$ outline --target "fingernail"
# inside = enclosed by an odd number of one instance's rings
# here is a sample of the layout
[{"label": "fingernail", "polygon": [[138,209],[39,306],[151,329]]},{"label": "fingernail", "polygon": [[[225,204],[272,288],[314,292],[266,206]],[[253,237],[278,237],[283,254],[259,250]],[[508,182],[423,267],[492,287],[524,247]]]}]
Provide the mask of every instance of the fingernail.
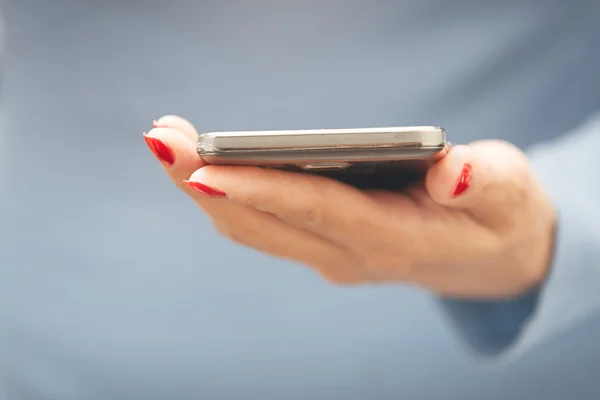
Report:
[{"label": "fingernail", "polygon": [[183,180],[184,184],[190,189],[202,194],[215,198],[226,198],[226,193],[220,190],[211,187],[201,183],[193,181]]},{"label": "fingernail", "polygon": [[470,186],[472,175],[472,166],[469,164],[464,164],[462,169],[452,196],[454,198],[461,196]]},{"label": "fingernail", "polygon": [[146,143],[154,155],[162,162],[170,166],[174,163],[175,160],[173,152],[160,140],[156,138],[147,136],[144,132],[144,139]]}]

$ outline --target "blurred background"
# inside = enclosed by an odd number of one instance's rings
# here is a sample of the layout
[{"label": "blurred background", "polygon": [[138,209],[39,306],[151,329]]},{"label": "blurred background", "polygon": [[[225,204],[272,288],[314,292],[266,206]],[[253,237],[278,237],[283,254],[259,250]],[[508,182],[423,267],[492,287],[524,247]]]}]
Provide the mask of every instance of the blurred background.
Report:
[{"label": "blurred background", "polygon": [[581,398],[600,388],[599,322],[591,321],[534,349],[515,363],[495,367],[475,358],[459,343],[429,294],[407,287],[334,288],[302,267],[266,257],[222,240],[192,203],[175,189],[146,147],[141,136],[154,119],[171,112],[190,119],[199,130],[329,128],[407,125],[442,125],[456,144],[483,138],[504,138],[524,147],[560,136],[600,108],[600,55],[598,51],[600,4],[596,1],[408,1],[315,1],[4,0],[0,114],[0,381],[10,399],[262,398],[417,399],[464,398]]}]

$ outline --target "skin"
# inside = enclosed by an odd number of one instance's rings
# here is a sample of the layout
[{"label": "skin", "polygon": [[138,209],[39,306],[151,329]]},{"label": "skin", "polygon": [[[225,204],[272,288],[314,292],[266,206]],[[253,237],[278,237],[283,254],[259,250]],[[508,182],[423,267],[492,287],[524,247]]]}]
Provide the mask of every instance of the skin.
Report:
[{"label": "skin", "polygon": [[[208,166],[196,155],[195,144],[198,133],[188,121],[176,116],[164,116],[146,136],[158,139],[167,146],[175,160],[173,164],[162,162],[166,172],[178,188],[190,197],[211,218],[217,231],[231,240],[275,257],[294,260],[314,270],[331,283],[347,285],[381,283],[418,285],[437,294],[461,298],[504,298],[518,295],[538,285],[545,277],[551,260],[556,212],[521,151],[506,142],[486,140],[452,148],[446,157],[429,171],[423,184],[401,193],[378,191],[362,191],[323,177],[250,167]],[[473,168],[469,188],[459,197],[453,196],[465,163]],[[186,180],[198,182],[225,193],[226,197],[216,198],[193,190],[185,184]]]}]

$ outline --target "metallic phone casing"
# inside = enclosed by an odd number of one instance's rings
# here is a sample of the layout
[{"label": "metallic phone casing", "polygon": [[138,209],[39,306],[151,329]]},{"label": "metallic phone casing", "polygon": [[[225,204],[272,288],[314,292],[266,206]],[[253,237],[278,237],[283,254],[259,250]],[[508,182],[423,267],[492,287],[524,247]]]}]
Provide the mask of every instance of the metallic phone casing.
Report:
[{"label": "metallic phone casing", "polygon": [[355,186],[366,188],[400,188],[420,178],[428,168],[446,154],[449,146],[445,131],[440,127],[417,126],[381,128],[268,131],[216,132],[200,134],[197,149],[199,155],[209,164],[255,166],[313,173],[332,177]]}]

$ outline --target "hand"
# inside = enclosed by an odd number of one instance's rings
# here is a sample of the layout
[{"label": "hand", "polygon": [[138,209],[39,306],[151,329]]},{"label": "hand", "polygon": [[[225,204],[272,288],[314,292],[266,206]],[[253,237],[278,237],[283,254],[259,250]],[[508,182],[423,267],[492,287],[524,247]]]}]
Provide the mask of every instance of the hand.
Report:
[{"label": "hand", "polygon": [[314,269],[329,281],[341,284],[374,283],[401,283],[414,284],[443,295],[465,298],[498,298],[517,295],[535,286],[544,279],[552,254],[555,219],[555,211],[530,168],[525,156],[512,145],[497,141],[482,141],[452,148],[447,156],[428,172],[424,184],[401,193],[378,191],[363,191],[323,177],[252,167],[206,166],[195,152],[197,132],[189,122],[174,116],[160,118],[146,137],[147,142],[177,187],[189,195],[212,220],[217,230],[233,241],[273,256],[294,260]]}]

